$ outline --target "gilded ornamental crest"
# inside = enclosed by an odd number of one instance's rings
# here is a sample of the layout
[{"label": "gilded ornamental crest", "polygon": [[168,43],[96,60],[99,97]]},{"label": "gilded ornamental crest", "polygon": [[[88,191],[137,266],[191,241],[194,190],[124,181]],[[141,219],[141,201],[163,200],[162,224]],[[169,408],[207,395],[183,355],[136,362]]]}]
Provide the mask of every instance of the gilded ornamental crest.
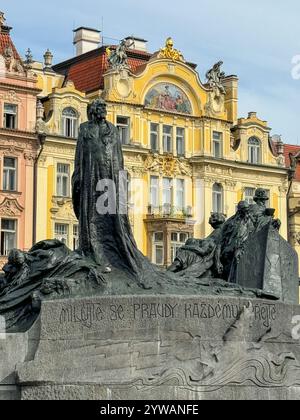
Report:
[{"label": "gilded ornamental crest", "polygon": [[160,49],[160,51],[158,57],[159,58],[172,59],[170,60],[177,61],[184,61],[184,57],[183,57],[182,53],[174,48],[174,42],[172,38],[170,36],[166,41],[165,47]]}]

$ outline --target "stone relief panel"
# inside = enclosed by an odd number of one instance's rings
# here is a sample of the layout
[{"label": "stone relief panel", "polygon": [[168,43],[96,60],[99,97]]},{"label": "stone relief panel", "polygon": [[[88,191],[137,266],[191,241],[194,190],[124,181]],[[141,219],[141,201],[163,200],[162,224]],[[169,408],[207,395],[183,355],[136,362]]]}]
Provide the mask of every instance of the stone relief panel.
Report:
[{"label": "stone relief panel", "polygon": [[1,94],[0,95],[0,99],[1,99],[10,103],[18,104],[22,102],[21,98],[18,96],[15,90],[9,90],[8,92]]},{"label": "stone relief panel", "polygon": [[179,175],[192,177],[192,166],[184,159],[176,158],[171,155],[169,156],[163,156],[155,154],[151,155],[146,159],[145,166],[146,171],[157,172],[163,175],[171,177]]},{"label": "stone relief panel", "polygon": [[6,197],[2,202],[0,205],[0,216],[15,217],[21,216],[24,210],[24,208],[19,204],[17,199],[8,198]]},{"label": "stone relief panel", "polygon": [[[233,387],[238,394],[244,386],[256,387],[260,390],[267,388],[270,392],[283,387],[300,387],[299,348],[292,339],[290,325],[292,315],[299,312],[297,308],[286,307],[275,302],[251,301],[236,299],[208,298],[147,298],[134,296],[129,298],[76,300],[72,302],[58,302],[55,307],[46,303],[43,308],[41,339],[38,352],[34,360],[19,367],[20,383],[42,385],[46,382],[58,385],[100,384],[111,389],[134,389],[138,395],[150,395],[159,387],[165,387],[171,392],[181,387],[191,392],[208,393],[227,387]],[[61,371],[65,373],[62,384]]]},{"label": "stone relief panel", "polygon": [[72,200],[71,198],[67,198],[53,197],[52,201],[53,205],[53,206],[50,210],[50,211],[55,219],[66,220],[68,220],[76,222],[77,220],[74,213],[73,208]]}]

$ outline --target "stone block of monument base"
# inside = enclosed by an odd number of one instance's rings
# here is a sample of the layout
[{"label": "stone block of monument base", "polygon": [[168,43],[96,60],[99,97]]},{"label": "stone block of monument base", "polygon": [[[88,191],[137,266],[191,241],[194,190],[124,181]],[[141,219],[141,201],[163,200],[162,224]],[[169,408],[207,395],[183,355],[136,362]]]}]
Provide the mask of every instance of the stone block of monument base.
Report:
[{"label": "stone block of monument base", "polygon": [[[300,307],[282,303],[255,299],[189,296],[136,296],[83,298],[43,302],[40,318],[28,333],[13,336],[21,345],[15,348],[15,357],[8,365],[3,376],[15,379],[15,396],[27,400],[67,399],[112,400],[126,399],[146,400],[261,399],[300,399],[300,336],[294,317],[300,316]],[[11,359],[11,344],[2,347],[2,358]],[[0,387],[0,395],[5,398],[5,382]]]},{"label": "stone block of monument base", "polygon": [[249,239],[245,245],[245,251],[237,266],[236,275],[236,282],[243,287],[252,288],[256,288],[272,294],[277,295],[280,300],[290,303],[298,304],[299,293],[298,258],[296,251],[281,237],[278,231],[271,225],[266,225],[263,229]]}]

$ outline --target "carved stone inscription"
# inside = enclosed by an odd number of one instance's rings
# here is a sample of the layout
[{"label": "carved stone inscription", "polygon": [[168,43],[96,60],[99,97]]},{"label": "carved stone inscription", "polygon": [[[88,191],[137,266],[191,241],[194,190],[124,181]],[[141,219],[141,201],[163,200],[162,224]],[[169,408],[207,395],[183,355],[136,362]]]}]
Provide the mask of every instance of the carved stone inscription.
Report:
[{"label": "carved stone inscription", "polygon": [[[209,322],[218,320],[233,321],[238,319],[245,306],[249,306],[251,303],[226,303],[217,301],[213,303],[203,302],[199,301],[194,303],[190,302],[171,303],[145,302],[138,301],[138,303],[114,304],[88,303],[65,305],[61,310],[59,320],[60,324],[76,323],[81,324],[88,329],[102,322],[112,322],[125,321],[129,323],[137,321],[158,320],[198,320],[202,322]],[[264,302],[251,304],[253,319],[265,327],[270,327],[277,317],[277,309],[275,304]]]}]

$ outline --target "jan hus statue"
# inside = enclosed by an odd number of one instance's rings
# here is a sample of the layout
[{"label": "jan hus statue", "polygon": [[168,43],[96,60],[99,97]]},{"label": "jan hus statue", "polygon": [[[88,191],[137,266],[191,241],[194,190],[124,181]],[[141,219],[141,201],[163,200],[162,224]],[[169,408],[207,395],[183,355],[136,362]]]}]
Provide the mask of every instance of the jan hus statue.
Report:
[{"label": "jan hus statue", "polygon": [[75,161],[75,170],[72,180],[72,191],[74,211],[79,221],[80,251],[84,257],[92,258],[98,265],[109,270],[111,266],[124,270],[140,279],[144,271],[151,266],[138,249],[132,231],[127,210],[127,177],[124,168],[124,162],[118,129],[106,119],[107,112],[105,100],[98,99],[88,106],[88,122],[81,125],[78,140]]}]

